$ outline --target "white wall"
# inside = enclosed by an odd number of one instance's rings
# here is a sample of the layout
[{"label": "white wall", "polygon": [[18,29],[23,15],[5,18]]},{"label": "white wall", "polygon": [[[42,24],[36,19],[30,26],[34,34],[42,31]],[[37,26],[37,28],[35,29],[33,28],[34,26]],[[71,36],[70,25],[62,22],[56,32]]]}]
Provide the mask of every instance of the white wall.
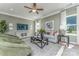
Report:
[{"label": "white wall", "polygon": [[[13,30],[10,30],[6,33],[14,35],[17,33],[19,33],[24,32],[28,34],[26,35],[33,35],[34,29],[34,21],[23,19],[10,16],[6,15],[4,15],[0,14],[0,20],[6,20],[8,24],[11,23],[13,24]],[[24,24],[28,24],[29,27],[28,30],[17,30],[17,24],[19,23]],[[33,28],[30,28],[31,27]]]},{"label": "white wall", "polygon": [[60,13],[54,15],[41,19],[41,28],[45,29],[45,22],[50,21],[54,21],[54,31],[59,31],[60,25]]}]

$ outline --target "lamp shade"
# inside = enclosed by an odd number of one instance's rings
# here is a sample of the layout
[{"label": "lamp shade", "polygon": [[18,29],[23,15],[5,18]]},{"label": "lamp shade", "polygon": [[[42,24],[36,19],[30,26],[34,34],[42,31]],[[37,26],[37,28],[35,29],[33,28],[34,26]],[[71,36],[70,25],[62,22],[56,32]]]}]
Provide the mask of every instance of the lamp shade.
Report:
[{"label": "lamp shade", "polygon": [[13,24],[11,23],[9,23],[9,26],[13,26]]}]

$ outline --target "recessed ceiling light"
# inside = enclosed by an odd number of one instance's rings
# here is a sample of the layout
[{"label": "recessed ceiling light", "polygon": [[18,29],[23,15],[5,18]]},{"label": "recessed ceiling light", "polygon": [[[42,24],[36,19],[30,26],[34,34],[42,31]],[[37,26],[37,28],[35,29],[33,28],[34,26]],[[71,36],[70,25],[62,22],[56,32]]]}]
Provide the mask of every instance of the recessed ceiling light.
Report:
[{"label": "recessed ceiling light", "polygon": [[11,8],[10,7],[10,11],[13,11],[15,9]]}]

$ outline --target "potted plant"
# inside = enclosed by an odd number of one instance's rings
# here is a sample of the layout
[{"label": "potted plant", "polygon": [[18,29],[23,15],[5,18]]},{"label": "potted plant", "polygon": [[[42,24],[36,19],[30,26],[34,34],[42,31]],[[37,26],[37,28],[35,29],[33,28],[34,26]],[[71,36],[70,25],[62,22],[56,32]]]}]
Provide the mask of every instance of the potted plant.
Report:
[{"label": "potted plant", "polygon": [[39,33],[45,33],[47,32],[43,29],[38,30]]},{"label": "potted plant", "polygon": [[7,27],[8,27],[5,20],[1,20],[0,23],[0,33],[5,33],[7,31]]},{"label": "potted plant", "polygon": [[68,31],[70,33],[72,33],[72,28],[69,28]]},{"label": "potted plant", "polygon": [[41,29],[37,31],[40,33],[42,40],[43,38],[44,33],[45,33],[47,32],[43,29]]}]

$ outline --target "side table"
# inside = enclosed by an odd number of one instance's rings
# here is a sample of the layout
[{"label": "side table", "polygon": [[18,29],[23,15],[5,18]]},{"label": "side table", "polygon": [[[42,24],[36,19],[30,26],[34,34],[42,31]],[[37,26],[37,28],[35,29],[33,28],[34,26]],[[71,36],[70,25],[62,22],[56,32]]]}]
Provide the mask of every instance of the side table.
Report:
[{"label": "side table", "polygon": [[67,38],[67,46],[69,46],[69,36],[65,35],[59,35],[57,36],[58,42],[56,43],[59,43],[60,42],[62,37]]}]

